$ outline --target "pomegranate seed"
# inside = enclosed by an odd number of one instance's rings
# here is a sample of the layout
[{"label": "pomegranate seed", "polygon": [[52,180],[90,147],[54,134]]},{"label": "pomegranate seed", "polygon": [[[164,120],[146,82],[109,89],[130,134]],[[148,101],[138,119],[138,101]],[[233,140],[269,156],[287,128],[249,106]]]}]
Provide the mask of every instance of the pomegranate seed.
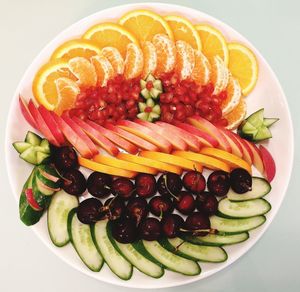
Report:
[{"label": "pomegranate seed", "polygon": [[153,112],[152,111],[152,107],[148,106],[147,106],[144,111],[144,112],[149,113]]},{"label": "pomegranate seed", "polygon": [[225,100],[227,97],[227,91],[222,91],[218,96],[220,100]]},{"label": "pomegranate seed", "polygon": [[152,81],[148,81],[146,84],[146,88],[149,90],[151,90],[153,87],[153,82]]}]

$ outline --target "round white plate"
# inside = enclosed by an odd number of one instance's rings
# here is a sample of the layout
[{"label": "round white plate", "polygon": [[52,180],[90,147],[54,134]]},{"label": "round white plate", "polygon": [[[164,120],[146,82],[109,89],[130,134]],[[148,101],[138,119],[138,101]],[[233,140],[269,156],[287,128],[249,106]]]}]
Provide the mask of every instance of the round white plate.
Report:
[{"label": "round white plate", "polygon": [[194,23],[206,23],[211,24],[222,31],[228,42],[237,41],[243,43],[252,49],[256,54],[259,64],[259,77],[256,87],[247,98],[248,114],[263,107],[267,117],[277,117],[281,119],[272,129],[273,137],[267,146],[276,161],[277,171],[276,176],[272,184],[272,191],[265,197],[272,204],[272,209],[267,215],[267,220],[265,224],[257,229],[250,232],[250,238],[246,242],[225,248],[228,254],[228,261],[218,264],[201,263],[202,272],[199,276],[190,277],[167,271],[161,279],[153,279],[144,275],[135,269],[132,278],[128,281],[119,280],[109,269],[105,264],[99,273],[89,271],[79,258],[70,244],[62,248],[55,247],[50,240],[44,215],[40,222],[31,228],[37,235],[56,255],[81,272],[99,280],[121,286],[139,288],[159,288],[176,286],[200,280],[213,274],[228,266],[248,251],[258,240],[266,230],[278,211],[286,192],[292,168],[294,145],[292,123],[285,96],[275,75],[260,53],[241,35],[229,26],[214,18],[199,11],[181,6],[156,3],[142,3],[115,7],[98,12],[81,20],[62,32],[42,50],[29,67],[21,80],[13,98],[7,123],[6,142],[6,159],[8,173],[14,196],[18,200],[21,189],[32,168],[30,165],[20,160],[16,152],[11,145],[14,141],[23,139],[30,127],[21,114],[18,104],[18,96],[20,92],[28,100],[33,97],[31,89],[32,80],[39,67],[46,62],[53,51],[58,45],[69,39],[80,37],[89,27],[99,22],[114,21],[128,11],[136,9],[150,9],[163,15],[172,14],[185,16]]}]

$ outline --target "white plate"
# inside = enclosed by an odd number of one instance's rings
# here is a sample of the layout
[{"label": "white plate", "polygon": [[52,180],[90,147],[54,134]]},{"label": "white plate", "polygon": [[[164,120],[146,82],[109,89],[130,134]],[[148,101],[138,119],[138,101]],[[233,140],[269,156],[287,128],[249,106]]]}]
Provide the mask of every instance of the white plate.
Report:
[{"label": "white plate", "polygon": [[263,107],[267,117],[279,117],[280,121],[272,128],[273,137],[267,146],[274,157],[277,167],[276,177],[272,183],[272,192],[265,197],[272,205],[272,209],[267,215],[267,220],[265,224],[256,230],[250,232],[250,239],[243,243],[225,248],[228,253],[228,261],[218,264],[201,263],[202,272],[199,276],[190,277],[167,271],[161,279],[153,279],[144,275],[135,269],[133,276],[129,281],[120,280],[112,273],[106,265],[97,273],[89,271],[81,261],[70,244],[62,248],[55,247],[51,242],[47,230],[45,215],[40,222],[31,228],[44,243],[59,257],[76,269],[92,277],[102,281],[126,287],[143,288],[159,288],[176,286],[200,280],[213,274],[228,266],[248,251],[260,238],[274,218],[281,204],[286,192],[291,172],[293,160],[294,144],[292,124],[286,98],[274,73],[259,52],[242,36],[229,26],[212,17],[194,9],[169,4],[151,3],[142,3],[115,7],[101,11],[89,16],[74,24],[60,34],[44,48],[29,67],[21,80],[13,98],[7,123],[6,142],[6,159],[8,173],[14,196],[18,200],[21,189],[32,168],[29,164],[22,162],[11,145],[14,141],[23,139],[25,134],[30,128],[22,116],[18,106],[18,96],[20,92],[26,99],[33,98],[31,86],[34,75],[40,66],[47,61],[54,49],[66,40],[78,37],[91,26],[97,23],[107,21],[114,21],[126,12],[131,10],[144,8],[153,10],[163,15],[174,14],[185,16],[194,23],[208,23],[220,29],[229,42],[237,41],[245,44],[255,52],[259,63],[259,77],[256,87],[247,98],[248,114]]}]

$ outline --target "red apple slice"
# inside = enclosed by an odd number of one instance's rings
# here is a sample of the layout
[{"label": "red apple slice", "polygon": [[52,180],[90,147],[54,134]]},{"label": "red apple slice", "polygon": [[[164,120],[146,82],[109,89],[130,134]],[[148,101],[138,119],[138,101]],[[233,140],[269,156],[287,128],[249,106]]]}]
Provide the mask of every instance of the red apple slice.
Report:
[{"label": "red apple slice", "polygon": [[60,144],[61,145],[65,143],[65,139],[63,135],[56,122],[49,111],[42,105],[40,105],[38,109],[43,118],[53,135]]},{"label": "red apple slice", "polygon": [[276,165],[274,160],[270,152],[262,145],[260,145],[259,148],[264,166],[264,175],[269,182],[270,182],[274,179],[276,172]]},{"label": "red apple slice", "polygon": [[33,190],[30,188],[29,188],[25,190],[25,194],[28,204],[36,211],[41,211],[43,210],[36,201],[33,194]]},{"label": "red apple slice", "polygon": [[219,129],[224,136],[227,140],[231,147],[232,151],[233,154],[241,158],[243,157],[243,150],[241,144],[237,142],[235,137],[233,136],[235,135],[231,135],[231,132],[225,129],[220,129],[219,127]]},{"label": "red apple slice", "polygon": [[21,95],[19,95],[19,103],[20,109],[25,119],[31,126],[37,130],[39,130],[39,129],[35,121],[30,112],[26,103],[23,99]]},{"label": "red apple slice", "polygon": [[195,152],[199,152],[199,151],[201,147],[201,143],[197,137],[185,130],[170,124],[164,122],[158,121],[157,120],[156,124],[165,129],[172,135],[181,137],[185,142],[188,145],[189,149]]},{"label": "red apple slice", "polygon": [[[91,121],[87,121],[86,123],[91,127],[100,133],[117,146],[123,149],[127,152],[133,154],[137,154],[139,150],[137,146],[118,135],[112,131],[105,128]],[[78,120],[83,121],[77,118],[75,119]]]},{"label": "red apple slice", "polygon": [[247,140],[245,140],[235,133],[231,132],[234,137],[235,137],[237,142],[239,143],[243,150],[243,159],[249,163],[251,166],[253,163],[254,159],[254,155],[251,149],[246,141]]},{"label": "red apple slice", "polygon": [[204,131],[200,130],[200,129],[188,124],[176,121],[175,123],[174,121],[175,126],[176,126],[192,134],[198,138],[201,144],[205,145],[206,147],[210,147],[215,148],[219,146],[219,143],[217,139],[211,135]]},{"label": "red apple slice", "polygon": [[80,119],[76,117],[72,117],[73,120],[93,141],[106,151],[112,156],[116,156],[119,152],[118,148],[99,131],[94,128],[87,123]]},{"label": "red apple slice", "polygon": [[231,146],[230,145],[221,132],[211,123],[207,120],[199,116],[195,116],[188,118],[188,122],[199,129],[209,134],[215,138],[219,143],[219,148],[230,153],[232,152]]},{"label": "red apple slice", "polygon": [[85,143],[71,127],[60,117],[54,112],[51,112],[52,115],[58,125],[58,126],[63,133],[65,137],[70,143],[80,154],[82,156],[86,158],[90,158],[94,155],[93,154],[89,148]]},{"label": "red apple slice", "polygon": [[247,143],[253,154],[253,164],[258,171],[263,175],[264,173],[264,164],[261,156],[261,152],[257,146],[253,143],[250,142],[246,140],[243,141],[246,143]]},{"label": "red apple slice", "polygon": [[125,139],[142,149],[152,151],[158,151],[159,149],[157,146],[135,135],[131,133],[126,131],[119,127],[108,123],[104,126],[108,129],[112,131],[121,137]]},{"label": "red apple slice", "polygon": [[122,120],[118,122],[118,126],[123,129],[155,145],[160,148],[160,150],[166,153],[170,153],[172,149],[172,146],[170,142],[162,136],[156,133],[150,129],[144,126],[138,124],[134,122],[127,120]]},{"label": "red apple slice", "polygon": [[32,100],[30,100],[28,106],[28,108],[37,125],[39,125],[39,130],[50,143],[56,146],[60,146],[60,144],[53,135],[42,116],[34,104]]},{"label": "red apple slice", "polygon": [[150,129],[155,132],[166,138],[172,145],[174,149],[179,150],[185,150],[189,147],[188,146],[185,142],[179,135],[175,135],[167,130],[167,129],[151,122],[141,120],[137,119],[135,122]]},{"label": "red apple slice", "polygon": [[77,134],[84,142],[89,148],[93,155],[93,156],[99,153],[98,149],[97,148],[94,143],[84,131],[76,124],[73,120],[66,116],[62,116],[62,118]]}]

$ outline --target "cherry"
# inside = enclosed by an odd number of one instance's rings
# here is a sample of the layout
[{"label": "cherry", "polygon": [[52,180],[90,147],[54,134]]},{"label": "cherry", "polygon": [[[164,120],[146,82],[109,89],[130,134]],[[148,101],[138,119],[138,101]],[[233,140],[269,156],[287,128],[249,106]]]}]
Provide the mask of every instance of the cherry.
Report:
[{"label": "cherry", "polygon": [[228,173],[224,171],[219,170],[211,173],[208,178],[207,184],[208,190],[217,196],[224,196],[228,193],[230,186],[230,180],[229,175]]},{"label": "cherry", "polygon": [[158,240],[161,235],[162,231],[161,224],[159,220],[155,218],[151,217],[148,217],[139,224],[138,228],[139,234],[141,238],[142,239],[150,241]]},{"label": "cherry", "polygon": [[171,199],[167,197],[157,196],[153,197],[149,202],[150,212],[156,216],[162,216],[162,214],[171,213],[173,212],[174,208],[173,203]]},{"label": "cherry", "polygon": [[87,183],[87,188],[90,194],[95,197],[102,198],[109,196],[111,193],[112,182],[112,178],[110,175],[98,172],[92,172],[88,178]]},{"label": "cherry", "polygon": [[192,232],[193,235],[202,236],[204,236],[208,234],[210,230],[209,230],[211,226],[210,223],[209,217],[205,214],[200,212],[194,212],[187,217],[184,224],[184,227],[187,231]]},{"label": "cherry", "polygon": [[125,204],[123,199],[119,197],[114,197],[106,200],[102,209],[103,211],[103,216],[104,218],[108,218],[110,220],[115,220],[119,218],[123,215],[124,215],[125,208]]},{"label": "cherry", "polygon": [[79,167],[78,166],[78,158],[76,153],[74,149],[70,146],[65,146],[55,149],[55,150],[53,154],[53,161],[56,168],[61,171],[64,170],[66,170]]},{"label": "cherry", "polygon": [[178,192],[180,192],[183,186],[181,178],[179,175],[172,173],[165,173],[160,176],[157,183],[158,192],[162,195],[165,196],[176,196]]},{"label": "cherry", "polygon": [[177,199],[174,200],[175,206],[176,209],[181,213],[185,215],[188,215],[194,211],[195,207],[195,200],[193,196],[193,195],[185,191],[181,191],[177,196]]},{"label": "cherry", "polygon": [[198,194],[205,190],[206,184],[205,178],[204,177],[200,172],[196,171],[189,171],[184,175],[183,180],[183,184],[186,190],[187,190],[196,194]]},{"label": "cherry", "polygon": [[85,192],[86,188],[86,180],[84,176],[79,170],[75,169],[68,169],[67,171],[63,173],[63,182],[62,180],[63,185],[62,187],[65,192],[72,195],[79,196],[83,194]]},{"label": "cherry", "polygon": [[80,203],[77,210],[77,214],[78,220],[84,224],[91,224],[100,220],[102,216],[101,210],[102,206],[102,204],[100,200],[94,198],[90,198],[85,200]]},{"label": "cherry", "polygon": [[112,230],[111,228],[113,238],[119,242],[122,243],[126,244],[135,242],[137,240],[138,234],[134,219],[132,219],[122,217],[112,222]]},{"label": "cherry", "polygon": [[148,215],[149,209],[147,201],[142,197],[138,197],[134,198],[131,198],[128,202],[126,207],[127,213],[127,214],[130,218],[134,219],[137,224],[139,224],[142,219],[143,219]]},{"label": "cherry", "polygon": [[141,197],[148,198],[152,196],[157,192],[156,181],[155,177],[152,175],[150,174],[140,173],[136,176],[135,181],[136,193]]},{"label": "cherry", "polygon": [[244,169],[240,168],[235,168],[237,169],[232,170],[230,174],[230,185],[233,190],[237,193],[242,194],[251,190],[252,188],[252,178],[250,174]]},{"label": "cherry", "polygon": [[218,209],[218,201],[214,195],[209,192],[202,192],[202,193],[197,195],[196,200],[196,208],[200,211],[205,213],[210,216],[216,214],[216,213]]},{"label": "cherry", "polygon": [[132,181],[126,178],[118,178],[112,182],[112,191],[115,196],[117,196],[121,197],[125,200],[127,200],[134,195],[134,185]]},{"label": "cherry", "polygon": [[161,223],[162,227],[162,231],[165,236],[169,238],[174,238],[180,235],[180,230],[183,226],[184,225],[184,221],[182,217],[176,214],[167,214],[163,216]]}]

